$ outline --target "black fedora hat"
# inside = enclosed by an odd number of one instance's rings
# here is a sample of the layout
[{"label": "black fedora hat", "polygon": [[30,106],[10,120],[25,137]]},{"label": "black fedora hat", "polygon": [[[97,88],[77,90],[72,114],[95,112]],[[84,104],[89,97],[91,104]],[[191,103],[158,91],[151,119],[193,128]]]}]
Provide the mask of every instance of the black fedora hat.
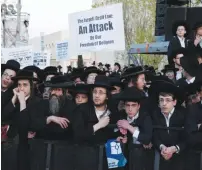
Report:
[{"label": "black fedora hat", "polygon": [[34,78],[33,73],[33,72],[26,70],[23,69],[23,70],[18,71],[17,75],[15,76],[17,77],[13,77],[12,80],[16,81],[21,80],[27,80],[38,81],[39,79],[38,78]]},{"label": "black fedora hat", "polygon": [[77,78],[83,78],[82,75],[84,71],[84,68],[74,68],[71,74],[71,80],[73,80],[73,81]]},{"label": "black fedora hat", "polygon": [[57,88],[69,88],[74,86],[74,82],[71,81],[69,77],[70,76],[59,75],[58,76],[52,77],[50,81],[44,83],[45,88],[46,87]]},{"label": "black fedora hat", "polygon": [[199,64],[197,60],[195,59],[197,58],[183,57],[181,58],[180,59],[180,63],[183,69],[189,74],[194,77],[195,76],[197,75],[198,67],[199,69]]},{"label": "black fedora hat", "polygon": [[123,88],[124,87],[124,83],[122,82],[121,81],[120,76],[109,76],[110,85],[113,86],[117,86]]},{"label": "black fedora hat", "polygon": [[94,84],[90,84],[90,85],[92,88],[97,87],[101,87],[105,88],[109,90],[114,90],[115,88],[110,85],[110,83],[109,78],[103,75],[99,75],[95,77],[95,81]]},{"label": "black fedora hat", "polygon": [[160,71],[164,73],[164,74],[168,71],[173,71],[175,74],[178,70],[179,72],[179,69],[174,67],[175,66],[170,65],[166,65],[163,67],[165,68]]},{"label": "black fedora hat", "polygon": [[185,36],[188,36],[189,32],[189,27],[187,23],[185,22],[187,21],[177,21],[173,23],[172,27],[172,31],[173,35],[177,36],[176,35],[176,32],[178,27],[181,26],[183,26],[184,27],[186,32]]},{"label": "black fedora hat", "polygon": [[89,66],[91,67],[87,67],[84,72],[82,76],[84,79],[89,75],[89,74],[94,73],[100,74],[101,73],[101,69],[100,71],[97,67],[93,66]]},{"label": "black fedora hat", "polygon": [[9,69],[16,71],[15,72],[19,71],[20,67],[20,63],[15,60],[9,60],[5,63],[7,64],[1,64],[1,68],[2,70]]},{"label": "black fedora hat", "polygon": [[148,72],[148,70],[146,70],[141,66],[135,66],[137,67],[132,67],[125,70],[125,71],[121,77],[121,79],[129,78],[140,74],[144,74]]},{"label": "black fedora hat", "polygon": [[44,77],[43,71],[38,67],[33,65],[25,67],[24,66],[23,70],[29,70],[27,71],[35,72],[40,80],[42,81]]},{"label": "black fedora hat", "polygon": [[57,67],[51,66],[46,67],[43,71],[44,73],[44,76],[53,75],[59,75],[59,73],[57,71]]},{"label": "black fedora hat", "polygon": [[103,66],[102,62],[99,62],[98,66]]},{"label": "black fedora hat", "polygon": [[[178,104],[182,104],[183,103],[185,98],[184,89],[181,88],[177,86],[173,83],[166,81],[155,81],[152,86],[151,86],[149,90],[150,90],[150,94],[157,96],[155,97],[158,101],[158,97],[160,93],[168,93],[173,94],[176,99],[177,99],[178,103]],[[152,90],[152,94],[151,92]]]},{"label": "black fedora hat", "polygon": [[140,101],[146,97],[143,91],[140,90],[135,87],[131,87],[127,88],[116,97],[116,99],[124,101],[133,101],[135,102]]},{"label": "black fedora hat", "polygon": [[77,84],[71,88],[70,93],[71,91],[73,95],[80,94],[89,94],[90,92],[90,88],[91,90],[90,85],[86,84]]},{"label": "black fedora hat", "polygon": [[195,32],[198,28],[202,27],[202,21],[200,22],[196,22],[194,25],[193,30],[195,30]]},{"label": "black fedora hat", "polygon": [[188,51],[188,50],[182,47],[180,48],[179,48],[173,51],[172,54],[172,58],[177,58],[175,57],[179,54],[183,54],[184,57],[187,53]]}]

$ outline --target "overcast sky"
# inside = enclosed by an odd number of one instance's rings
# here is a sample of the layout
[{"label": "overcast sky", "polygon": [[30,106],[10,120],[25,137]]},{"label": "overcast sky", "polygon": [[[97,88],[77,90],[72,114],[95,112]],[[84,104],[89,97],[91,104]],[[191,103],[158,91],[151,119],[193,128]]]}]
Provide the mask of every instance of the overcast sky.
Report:
[{"label": "overcast sky", "polygon": [[30,38],[32,38],[36,36],[40,36],[40,32],[45,32],[45,34],[47,34],[61,30],[69,29],[68,28],[68,14],[71,13],[77,12],[90,9],[92,4],[92,0],[22,0],[22,12],[26,12],[30,14],[30,19],[29,32]]}]

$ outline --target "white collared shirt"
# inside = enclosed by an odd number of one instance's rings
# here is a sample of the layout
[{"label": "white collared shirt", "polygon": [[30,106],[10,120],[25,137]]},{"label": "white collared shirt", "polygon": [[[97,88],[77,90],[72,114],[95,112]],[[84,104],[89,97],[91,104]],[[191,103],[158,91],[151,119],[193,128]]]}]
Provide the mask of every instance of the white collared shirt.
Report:
[{"label": "white collared shirt", "polygon": [[[107,105],[106,108],[106,109],[102,111],[97,110],[95,106],[95,112],[98,119],[99,121],[101,117],[102,116],[109,116],[111,112],[109,110],[105,110],[107,109]],[[102,114],[106,113],[105,114],[105,115]]]},{"label": "white collared shirt", "polygon": [[184,38],[178,37],[179,41],[180,41],[181,47],[185,48],[185,38],[183,37]]},{"label": "white collared shirt", "polygon": [[177,71],[176,74],[176,80],[180,80],[178,79],[182,78],[182,72],[181,71]]},{"label": "white collared shirt", "polygon": [[[140,132],[138,127],[134,127],[136,128],[133,134],[133,143],[136,144],[140,144],[139,140],[138,142],[137,140]],[[127,117],[127,121],[130,123],[131,123],[135,120],[138,119],[139,115],[139,111],[135,116],[131,118]]]},{"label": "white collared shirt", "polygon": [[189,84],[190,84],[194,83],[195,79],[195,77],[191,78],[193,79],[187,80],[186,78],[186,82]]},{"label": "white collared shirt", "polygon": [[173,108],[169,114],[168,113],[168,117],[166,114],[162,113],[166,121],[167,128],[168,126],[169,128],[170,120],[170,119],[173,114],[175,110],[175,108]]}]

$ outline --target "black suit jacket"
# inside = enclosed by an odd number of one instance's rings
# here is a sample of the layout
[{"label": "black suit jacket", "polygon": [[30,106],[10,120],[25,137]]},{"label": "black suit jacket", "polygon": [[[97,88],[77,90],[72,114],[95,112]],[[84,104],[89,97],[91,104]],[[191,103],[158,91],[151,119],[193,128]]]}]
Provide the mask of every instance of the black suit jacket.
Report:
[{"label": "black suit jacket", "polygon": [[169,127],[176,128],[180,128],[176,130],[169,129],[165,129],[167,128],[166,121],[164,116],[159,109],[153,112],[152,116],[153,122],[153,128],[154,126],[153,133],[153,141],[154,147],[158,150],[160,150],[160,145],[163,144],[168,147],[178,145],[180,149],[180,152],[184,150],[186,146],[186,131],[185,129],[181,130],[180,129],[185,127],[186,125],[186,117],[187,113],[185,109],[180,109],[179,111],[176,107],[175,110],[173,114],[170,119]]},{"label": "black suit jacket", "polygon": [[[79,106],[77,108],[74,113],[74,119],[73,128],[75,132],[74,136],[77,143],[91,145],[103,144],[107,142],[108,139],[111,139],[116,138],[116,133],[114,133],[114,128],[108,126],[104,128],[100,129],[94,133],[93,127],[97,122],[98,124],[98,119],[96,115],[94,105],[91,103],[85,103],[87,104],[82,104]],[[113,115],[115,113],[109,109],[111,112],[110,116],[109,114],[110,120],[110,124],[116,124],[117,120],[116,119]]]},{"label": "black suit jacket", "polygon": [[51,123],[47,125],[46,122],[47,117],[50,116],[51,116],[51,114],[49,110],[49,100],[41,100],[41,102],[36,105],[35,106],[35,107],[29,115],[30,116],[30,120],[29,129],[32,131],[36,132],[36,134],[35,138],[47,140],[65,140],[72,141],[73,135],[72,124],[73,124],[72,120],[73,112],[76,107],[76,106],[73,101],[66,99],[65,100],[64,104],[61,108],[57,116],[67,118],[70,122],[70,123],[66,129],[61,128],[60,125],[57,124],[52,122]]},{"label": "black suit jacket", "polygon": [[202,110],[202,106],[201,102],[194,104],[189,107],[188,108],[188,123],[189,139],[189,145],[190,143],[192,147],[200,148],[201,151],[202,149],[202,125],[198,129],[198,124],[202,124]]},{"label": "black suit jacket", "polygon": [[[174,65],[172,53],[176,50],[180,48],[181,48],[181,46],[180,41],[178,37],[174,36],[170,42],[168,48],[167,56],[168,54],[168,60],[169,64]],[[189,45],[189,41],[186,37],[185,39],[185,48],[188,48]]]},{"label": "black suit jacket", "polygon": [[[142,111],[139,112],[139,117],[130,124],[134,127],[138,127],[140,132],[137,140],[138,141],[143,144],[147,145],[151,142],[152,138],[152,122],[151,118],[149,114],[146,113],[148,112]],[[124,119],[127,120],[127,115],[125,111],[122,111],[120,114],[120,120]],[[132,134],[129,132],[128,131],[127,135],[129,142],[131,142],[133,137],[132,138]]]}]

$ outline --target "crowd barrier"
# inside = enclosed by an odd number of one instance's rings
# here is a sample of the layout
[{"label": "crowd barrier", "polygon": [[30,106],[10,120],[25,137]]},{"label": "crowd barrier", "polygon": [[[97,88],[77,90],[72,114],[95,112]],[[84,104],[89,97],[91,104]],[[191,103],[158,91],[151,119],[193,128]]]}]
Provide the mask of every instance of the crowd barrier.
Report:
[{"label": "crowd barrier", "polygon": [[[79,164],[77,156],[78,152],[78,149],[80,149],[79,145],[77,145],[70,143],[58,141],[48,141],[36,139],[29,140],[30,144],[30,154],[31,170],[76,170],[75,165]],[[137,167],[136,164],[135,160],[141,161],[145,162],[142,164],[146,165],[146,170],[159,170],[160,156],[159,152],[153,149],[147,150],[146,155],[146,157],[142,157],[143,156],[141,150],[144,148],[140,147],[136,147],[135,145],[131,145],[129,148],[128,157],[128,169],[131,170],[138,170],[142,167]],[[104,150],[105,149],[104,145],[97,145],[98,149],[99,149],[98,162],[98,170],[104,170],[103,165],[103,158],[105,153]],[[202,152],[196,152],[190,151],[196,154],[200,154],[200,161],[199,159],[200,164],[198,170],[202,170]],[[141,157],[144,158],[142,159],[143,160],[137,159]],[[121,169],[125,169],[123,168],[118,168]]]}]

